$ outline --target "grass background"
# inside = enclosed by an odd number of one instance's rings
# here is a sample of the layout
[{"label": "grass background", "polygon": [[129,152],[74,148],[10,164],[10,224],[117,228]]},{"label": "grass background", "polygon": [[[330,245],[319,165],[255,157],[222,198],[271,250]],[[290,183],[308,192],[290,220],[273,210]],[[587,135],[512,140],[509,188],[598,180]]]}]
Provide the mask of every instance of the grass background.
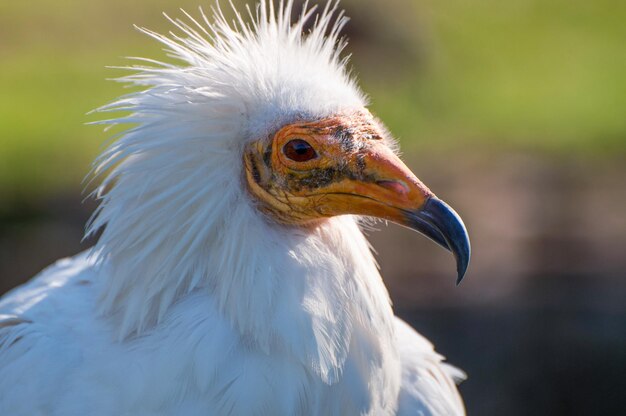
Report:
[{"label": "grass background", "polygon": [[[365,90],[372,96],[372,107],[400,139],[406,152],[483,147],[489,151],[519,149],[554,154],[601,158],[623,157],[626,150],[626,52],[626,3],[619,1],[447,0],[395,0],[382,2],[370,1],[343,1],[353,19],[346,32],[352,41],[353,64]],[[76,189],[107,136],[100,128],[84,124],[97,118],[86,113],[124,93],[122,86],[105,80],[121,75],[122,71],[104,68],[127,63],[123,56],[163,57],[158,44],[132,29],[134,23],[162,32],[171,29],[160,11],[176,15],[180,6],[194,13],[199,1],[142,0],[133,2],[121,1],[38,0],[0,3],[0,194],[6,199],[55,194],[64,189]]]}]

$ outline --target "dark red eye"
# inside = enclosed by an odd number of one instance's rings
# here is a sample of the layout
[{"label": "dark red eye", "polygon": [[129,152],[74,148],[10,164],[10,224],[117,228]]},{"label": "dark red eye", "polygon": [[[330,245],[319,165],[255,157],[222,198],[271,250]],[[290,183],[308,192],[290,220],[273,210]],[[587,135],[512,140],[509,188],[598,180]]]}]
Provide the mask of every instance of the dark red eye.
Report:
[{"label": "dark red eye", "polygon": [[285,144],[283,148],[283,153],[290,159],[297,162],[304,162],[308,161],[317,157],[317,153],[310,144],[305,141],[301,139],[294,139]]}]

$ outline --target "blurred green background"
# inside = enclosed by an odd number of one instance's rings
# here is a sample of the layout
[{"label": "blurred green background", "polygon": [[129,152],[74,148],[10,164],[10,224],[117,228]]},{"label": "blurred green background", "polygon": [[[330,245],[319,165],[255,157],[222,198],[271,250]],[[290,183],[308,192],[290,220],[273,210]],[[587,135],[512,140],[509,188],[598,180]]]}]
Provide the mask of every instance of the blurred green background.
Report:
[{"label": "blurred green background", "polygon": [[[626,151],[626,103],[625,2],[613,0],[579,1],[486,0],[412,1],[344,1],[353,19],[346,32],[353,40],[354,66],[377,111],[406,147],[419,146],[483,146],[500,149],[520,148],[559,153],[592,152],[606,157]],[[105,136],[96,128],[84,126],[86,112],[112,100],[123,92],[122,86],[104,80],[122,74],[105,66],[125,65],[124,56],[161,57],[158,44],[132,30],[133,23],[159,31],[171,30],[160,11],[177,14],[179,6],[194,12],[200,3],[196,0],[167,1],[163,0],[121,1],[38,0],[0,3],[0,189],[3,194],[17,192],[54,193],[69,186],[77,186]]]},{"label": "blurred green background", "polygon": [[[469,275],[460,289],[453,289],[449,258],[407,231],[394,226],[371,235],[397,311],[430,338],[451,361],[467,370],[471,378],[462,386],[470,414],[490,415],[593,414],[626,414],[626,272],[626,23],[626,2],[614,0],[445,0],[345,1],[341,3],[352,19],[346,30],[354,71],[372,102],[373,110],[399,139],[410,167],[439,195],[450,202],[463,216],[473,238],[474,256]],[[134,23],[162,33],[173,29],[160,12],[178,16],[180,6],[194,14],[200,4],[209,11],[211,1],[38,0],[25,2],[0,2],[0,293],[27,279],[52,260],[89,246],[79,244],[83,224],[95,204],[81,201],[82,180],[109,134],[85,123],[99,118],[86,113],[129,91],[107,79],[124,75],[125,71],[105,67],[127,65],[126,55],[165,59],[159,45],[131,28]]]}]

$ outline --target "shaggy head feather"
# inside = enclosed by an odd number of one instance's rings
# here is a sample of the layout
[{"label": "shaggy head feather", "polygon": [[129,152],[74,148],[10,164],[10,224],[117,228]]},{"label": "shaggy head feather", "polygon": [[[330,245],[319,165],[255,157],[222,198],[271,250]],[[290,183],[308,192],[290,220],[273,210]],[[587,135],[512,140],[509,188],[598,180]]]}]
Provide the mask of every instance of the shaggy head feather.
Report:
[{"label": "shaggy head feather", "polygon": [[[343,111],[364,108],[365,98],[347,74],[346,63],[339,55],[345,44],[338,35],[346,20],[331,4],[315,17],[314,9],[306,7],[297,22],[291,22],[292,0],[274,10],[271,1],[262,1],[248,23],[237,13],[235,26],[229,24],[220,10],[215,10],[212,23],[203,12],[199,21],[185,13],[187,20],[169,19],[183,34],[163,36],[145,29],[139,29],[163,44],[178,64],[145,60],[147,66],[130,66],[135,73],[120,80],[144,88],[98,110],[104,112],[124,111],[129,114],[102,124],[131,124],[96,161],[94,174],[106,176],[94,193],[101,202],[87,231],[88,235],[104,228],[94,253],[108,275],[100,302],[101,313],[114,319],[121,340],[151,329],[180,297],[198,290],[211,292],[221,311],[248,340],[266,350],[279,347],[290,350],[330,382],[340,375],[355,327],[391,332],[389,300],[366,241],[353,217],[332,218],[312,231],[269,224],[252,203],[242,181],[242,150],[247,142],[264,137],[286,124],[302,119],[315,120]],[[303,27],[315,18],[311,31],[303,35]]]}]

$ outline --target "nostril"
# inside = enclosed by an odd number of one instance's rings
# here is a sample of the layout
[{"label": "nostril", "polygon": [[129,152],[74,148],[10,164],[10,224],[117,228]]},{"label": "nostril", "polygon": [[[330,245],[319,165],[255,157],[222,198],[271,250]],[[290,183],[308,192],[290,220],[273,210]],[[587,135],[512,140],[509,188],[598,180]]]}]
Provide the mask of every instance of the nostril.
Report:
[{"label": "nostril", "polygon": [[380,186],[398,193],[403,195],[408,193],[409,191],[408,187],[405,183],[401,181],[389,180],[380,180],[375,183]]}]

